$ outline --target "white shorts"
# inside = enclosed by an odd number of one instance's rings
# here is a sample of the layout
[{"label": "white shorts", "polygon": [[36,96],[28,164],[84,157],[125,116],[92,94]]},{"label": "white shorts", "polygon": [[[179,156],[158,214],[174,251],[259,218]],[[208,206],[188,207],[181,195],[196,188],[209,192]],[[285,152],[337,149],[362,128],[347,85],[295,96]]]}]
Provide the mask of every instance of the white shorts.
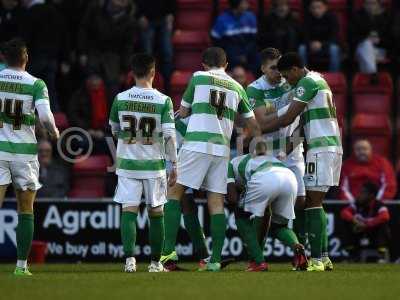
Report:
[{"label": "white shorts", "polygon": [[295,175],[288,168],[272,168],[267,172],[262,172],[254,174],[251,179],[247,184],[246,192],[243,201],[243,208],[246,212],[250,212],[255,216],[263,217],[264,215],[266,207],[271,203],[272,214],[290,220],[295,218],[294,206],[295,204],[297,192],[297,181]]},{"label": "white shorts", "polygon": [[288,164],[285,162],[284,162],[287,168],[289,168],[294,174],[296,178],[297,182],[298,189],[297,190],[297,195],[298,197],[307,195],[306,194],[305,186],[304,182],[305,168],[304,160],[303,162],[302,160],[295,163]]},{"label": "white shorts", "polygon": [[177,170],[178,174],[177,183],[190,188],[197,190],[201,188],[208,191],[217,193],[226,194],[227,190],[227,170],[229,161],[227,157],[218,156],[182,149],[178,156]]},{"label": "white shorts", "polygon": [[37,160],[24,162],[14,161],[4,161],[0,160],[0,185],[8,185],[13,182],[15,189],[25,191],[27,190],[36,191],[41,188],[42,185],[39,182],[39,163]]},{"label": "white shorts", "polygon": [[331,186],[338,186],[339,184],[340,175],[342,162],[342,154],[331,152],[313,153],[307,152],[306,159],[306,170],[305,174],[304,179],[306,190],[327,192]]},{"label": "white shorts", "polygon": [[167,181],[165,176],[161,177],[145,179],[137,179],[118,176],[118,183],[115,194],[114,199],[115,202],[123,204],[124,207],[131,206],[139,206],[142,201],[142,197],[144,198],[144,202],[149,206],[153,207],[157,207],[165,204],[167,201],[166,197],[167,193]]}]

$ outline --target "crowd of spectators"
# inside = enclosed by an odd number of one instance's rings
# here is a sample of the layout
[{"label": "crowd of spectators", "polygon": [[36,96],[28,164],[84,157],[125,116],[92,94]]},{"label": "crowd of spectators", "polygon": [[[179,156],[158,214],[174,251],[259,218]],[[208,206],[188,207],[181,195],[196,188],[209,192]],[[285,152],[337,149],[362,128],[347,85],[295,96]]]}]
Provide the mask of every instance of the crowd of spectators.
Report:
[{"label": "crowd of spectators", "polygon": [[[27,42],[29,49],[28,71],[47,82],[53,112],[65,112],[70,126],[84,128],[94,140],[94,154],[103,154],[109,152],[106,141],[108,113],[114,96],[130,82],[129,59],[133,53],[142,51],[154,54],[158,60],[158,66],[165,83],[164,92],[168,93],[171,75],[174,70],[172,37],[175,29],[177,5],[176,0],[0,0],[0,44],[14,37],[21,37]],[[263,13],[251,10],[247,0],[228,0],[228,7],[216,14],[209,33],[212,44],[223,47],[227,52],[231,75],[245,87],[259,75],[259,50],[268,47],[275,47],[283,51],[298,51],[305,61],[328,71],[338,71],[344,68],[344,57],[352,57],[359,63],[359,71],[370,74],[377,74],[378,64],[389,60],[396,61],[396,54],[400,52],[400,44],[393,42],[400,38],[400,18],[396,17],[396,9],[387,10],[379,0],[365,0],[360,9],[354,9],[348,20],[348,39],[344,40],[338,35],[341,30],[337,15],[329,9],[328,1],[322,0],[303,1],[304,6],[300,13],[292,8],[289,0],[272,0],[270,8]],[[354,155],[344,162],[342,180],[338,197],[347,200],[356,199],[361,188],[365,182],[373,182],[381,189],[378,198],[391,199],[395,197],[396,189],[394,172],[389,162],[375,154],[359,155],[358,149],[371,148],[367,141],[358,141],[354,147]],[[43,168],[43,178],[54,178],[50,174],[54,168],[47,166]],[[0,54],[0,69],[4,67]],[[42,143],[42,148],[48,148],[48,143]]]}]

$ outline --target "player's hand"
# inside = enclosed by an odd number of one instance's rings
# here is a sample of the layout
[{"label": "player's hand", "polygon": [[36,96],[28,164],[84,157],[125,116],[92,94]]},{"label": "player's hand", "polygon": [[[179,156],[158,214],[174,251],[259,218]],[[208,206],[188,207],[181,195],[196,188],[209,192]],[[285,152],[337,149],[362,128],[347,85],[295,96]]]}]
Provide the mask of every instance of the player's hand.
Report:
[{"label": "player's hand", "polygon": [[144,16],[142,16],[139,20],[138,22],[140,27],[140,28],[144,29],[148,28],[149,24],[149,23],[148,19]]},{"label": "player's hand", "polygon": [[318,41],[313,41],[310,43],[310,47],[312,52],[316,52],[320,51],[322,47],[322,43]]},{"label": "player's hand", "polygon": [[173,167],[168,176],[168,186],[171,187],[175,185],[177,180],[177,170],[176,166],[173,166]]}]

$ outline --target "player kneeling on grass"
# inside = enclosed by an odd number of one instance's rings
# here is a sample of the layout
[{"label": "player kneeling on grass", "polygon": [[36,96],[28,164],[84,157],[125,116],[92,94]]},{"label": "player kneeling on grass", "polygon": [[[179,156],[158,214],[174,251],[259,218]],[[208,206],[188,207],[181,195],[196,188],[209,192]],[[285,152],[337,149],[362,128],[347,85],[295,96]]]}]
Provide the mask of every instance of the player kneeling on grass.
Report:
[{"label": "player kneeling on grass", "polygon": [[[264,259],[263,252],[263,247],[261,247],[257,238],[257,218],[262,218],[267,207],[271,206],[272,215],[270,231],[272,236],[280,240],[283,244],[292,248],[295,254],[294,263],[294,267],[299,270],[305,270],[307,267],[307,260],[304,251],[304,246],[300,244],[294,232],[287,227],[289,220],[295,219],[294,208],[297,192],[297,181],[295,175],[279,160],[270,155],[267,155],[267,147],[265,142],[258,142],[256,146],[256,155],[253,159],[251,154],[243,155],[232,159],[228,168],[228,199],[229,203],[236,205],[235,217],[237,226],[239,233],[247,246],[251,261],[246,271],[266,271],[268,266]],[[240,201],[238,201],[238,192],[245,189],[245,193]]]},{"label": "player kneeling on grass", "polygon": [[41,186],[39,182],[39,165],[37,157],[37,143],[35,135],[35,109],[37,110],[41,123],[53,138],[58,139],[59,133],[55,125],[54,118],[50,108],[47,87],[43,81],[32,76],[25,71],[28,60],[28,53],[26,45],[20,39],[7,42],[2,52],[5,56],[7,68],[0,72],[0,101],[1,105],[0,130],[0,208],[4,199],[7,188],[10,183],[14,185],[16,192],[18,215],[18,223],[16,231],[17,251],[17,264],[14,275],[32,275],[27,268],[27,258],[30,251],[34,229],[34,222],[33,205],[37,191]]},{"label": "player kneeling on grass", "polygon": [[136,85],[130,89],[117,95],[112,106],[110,116],[110,123],[114,136],[118,136],[116,172],[118,176],[118,184],[115,195],[114,201],[122,204],[121,229],[121,235],[125,257],[126,257],[125,272],[136,272],[135,252],[136,232],[136,221],[141,200],[143,195],[148,209],[150,221],[149,238],[151,249],[151,263],[148,268],[150,272],[161,272],[165,270],[159,261],[164,241],[164,225],[163,206],[166,202],[167,184],[165,162],[166,157],[171,161],[172,167],[169,175],[168,186],[174,186],[176,179],[176,163],[177,155],[173,108],[171,99],[167,96],[152,88],[153,81],[155,74],[155,59],[147,54],[138,54],[133,57],[132,67]]}]

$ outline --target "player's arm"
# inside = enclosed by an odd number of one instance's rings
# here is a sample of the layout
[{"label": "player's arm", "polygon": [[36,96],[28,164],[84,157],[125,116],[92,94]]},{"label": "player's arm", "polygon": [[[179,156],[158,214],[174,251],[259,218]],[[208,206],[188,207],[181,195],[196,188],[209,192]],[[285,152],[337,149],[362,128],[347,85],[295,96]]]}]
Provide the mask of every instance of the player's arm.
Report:
[{"label": "player's arm", "polygon": [[113,102],[111,109],[109,118],[109,122],[111,129],[111,131],[114,137],[117,138],[118,136],[119,131],[121,130],[119,120],[118,112],[118,108],[117,97],[116,97]]},{"label": "player's arm", "polygon": [[194,96],[195,86],[194,81],[194,77],[192,77],[182,97],[181,105],[180,106],[179,111],[179,115],[181,118],[185,118],[189,116],[191,113],[191,107],[193,102]]},{"label": "player's arm", "polygon": [[248,97],[245,91],[243,90],[240,95],[241,99],[241,100],[238,107],[238,111],[244,119],[247,127],[248,127],[252,135],[257,137],[261,136],[262,133],[259,125],[254,115],[254,113],[249,102]]},{"label": "player's arm", "polygon": [[163,133],[165,147],[165,151],[167,158],[172,164],[173,167],[169,175],[168,182],[170,187],[175,185],[177,177],[176,162],[177,164],[177,149],[176,134],[174,118],[173,106],[172,102],[170,98],[168,98],[165,103],[161,118],[162,131]]},{"label": "player's arm", "polygon": [[34,84],[34,91],[33,98],[35,105],[35,109],[37,110],[41,125],[45,128],[51,137],[58,139],[59,137],[59,132],[56,126],[55,122],[54,117],[51,111],[47,88],[45,84],[42,80],[37,80]]}]

